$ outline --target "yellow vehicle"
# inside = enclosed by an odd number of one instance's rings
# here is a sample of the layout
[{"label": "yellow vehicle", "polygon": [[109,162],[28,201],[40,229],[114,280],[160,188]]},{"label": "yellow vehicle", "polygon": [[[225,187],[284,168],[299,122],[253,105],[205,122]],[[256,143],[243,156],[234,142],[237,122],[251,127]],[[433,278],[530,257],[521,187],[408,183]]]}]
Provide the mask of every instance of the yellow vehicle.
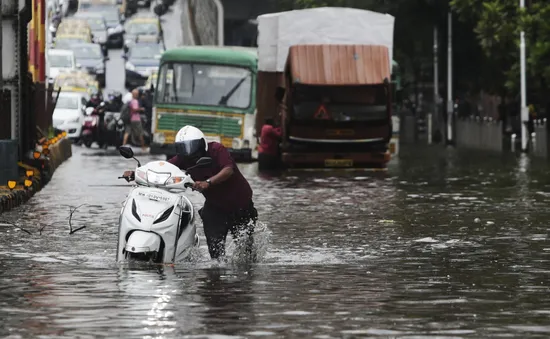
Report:
[{"label": "yellow vehicle", "polygon": [[136,16],[129,20],[125,24],[125,44],[127,45],[131,44],[135,42],[139,35],[139,39],[152,39],[158,42],[162,42],[163,33],[160,21],[156,16],[145,15],[147,16]]},{"label": "yellow vehicle", "polygon": [[85,72],[79,71],[73,72],[60,74],[56,79],[54,85],[54,89],[57,90],[61,87],[63,91],[72,92],[87,92],[91,95],[95,92],[99,91],[99,85],[97,81],[89,74]]},{"label": "yellow vehicle", "polygon": [[92,37],[85,33],[81,33],[77,32],[75,33],[65,33],[56,35],[55,39],[53,42],[53,48],[58,49],[66,49],[70,50],[72,45],[82,43],[93,43]]},{"label": "yellow vehicle", "polygon": [[56,32],[56,36],[65,35],[78,35],[89,36],[92,41],[93,37],[92,31],[89,24],[88,24],[87,20],[79,19],[69,18],[63,20],[59,25]]}]

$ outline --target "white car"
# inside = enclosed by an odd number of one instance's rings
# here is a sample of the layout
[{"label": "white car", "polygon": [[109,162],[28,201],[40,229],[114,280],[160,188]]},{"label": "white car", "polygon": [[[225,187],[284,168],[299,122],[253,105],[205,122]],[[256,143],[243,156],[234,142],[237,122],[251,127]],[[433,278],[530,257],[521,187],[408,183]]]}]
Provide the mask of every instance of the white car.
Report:
[{"label": "white car", "polygon": [[62,72],[68,72],[73,71],[78,69],[75,56],[73,50],[64,50],[50,49],[48,52],[48,57],[47,61],[48,67],[48,74],[47,74],[50,79],[54,79]]},{"label": "white car", "polygon": [[84,112],[86,105],[90,98],[88,92],[61,92],[56,103],[52,118],[53,122],[53,127],[67,132],[67,137],[76,142],[78,141],[81,135],[82,127],[84,119]]}]

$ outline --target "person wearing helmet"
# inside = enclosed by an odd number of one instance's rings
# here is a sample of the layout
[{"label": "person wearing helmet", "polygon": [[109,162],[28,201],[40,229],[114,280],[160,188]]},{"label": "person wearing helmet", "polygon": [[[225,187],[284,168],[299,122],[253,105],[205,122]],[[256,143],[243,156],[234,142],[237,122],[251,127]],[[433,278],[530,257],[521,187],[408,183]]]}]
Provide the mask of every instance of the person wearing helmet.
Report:
[{"label": "person wearing helmet", "polygon": [[[207,142],[202,131],[195,127],[187,125],[180,129],[175,138],[175,147],[177,155],[167,161],[182,169],[186,169],[196,164],[197,160],[203,157],[211,157],[212,165],[206,168],[194,168],[188,171],[195,183],[193,189],[197,190],[203,194],[205,198],[204,206],[198,211],[203,222],[204,230],[210,255],[213,260],[225,256],[225,240],[229,231],[240,246],[244,246],[247,255],[254,261],[253,244],[253,234],[258,215],[252,200],[253,193],[249,184],[237,167],[228,150],[221,144],[217,142]],[[134,179],[133,171],[126,171],[123,176]]]},{"label": "person wearing helmet", "polygon": [[102,100],[98,92],[94,92],[91,96],[86,106],[86,108],[92,107],[94,108],[98,107]]}]

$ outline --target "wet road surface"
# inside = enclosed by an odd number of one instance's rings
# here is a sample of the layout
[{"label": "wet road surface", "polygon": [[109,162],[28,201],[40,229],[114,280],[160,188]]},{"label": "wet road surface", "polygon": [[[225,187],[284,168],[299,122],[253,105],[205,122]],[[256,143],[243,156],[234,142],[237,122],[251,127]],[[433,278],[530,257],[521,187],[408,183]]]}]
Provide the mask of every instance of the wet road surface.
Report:
[{"label": "wet road surface", "polygon": [[[255,164],[240,166],[252,185],[262,225],[268,228],[261,236],[264,253],[260,262],[249,267],[213,263],[208,257],[202,229],[199,225],[202,247],[196,261],[163,268],[131,268],[115,263],[118,213],[130,187],[103,187],[97,185],[122,185],[115,177],[135,164],[110,151],[111,156],[102,156],[102,151],[74,147],[74,156],[57,170],[52,181],[26,205],[0,217],[32,231],[32,236],[8,226],[0,227],[0,263],[2,286],[0,293],[0,335],[12,338],[40,337],[71,338],[115,337],[136,338],[217,338],[255,337],[304,338],[546,338],[550,337],[549,313],[550,242],[548,238],[550,187],[547,164],[518,158],[434,149],[417,151],[402,147],[402,153],[412,152],[391,165],[387,173],[293,172],[278,176],[258,175]],[[67,221],[70,206],[83,205],[74,215],[74,226],[88,226],[70,236]],[[191,192],[191,200],[200,207],[203,197]],[[155,157],[138,156],[143,163]],[[46,224],[41,236],[37,230]]]}]

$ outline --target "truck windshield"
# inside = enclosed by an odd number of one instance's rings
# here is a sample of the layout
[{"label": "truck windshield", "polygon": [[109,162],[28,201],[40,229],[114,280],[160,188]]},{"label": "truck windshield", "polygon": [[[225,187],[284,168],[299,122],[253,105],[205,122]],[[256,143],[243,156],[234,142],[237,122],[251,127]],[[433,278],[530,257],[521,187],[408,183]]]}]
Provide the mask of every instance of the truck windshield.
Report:
[{"label": "truck windshield", "polygon": [[159,74],[159,82],[156,102],[162,104],[180,104],[214,106],[219,106],[243,109],[247,108],[251,105],[252,77],[250,70],[241,67],[191,63],[166,63],[161,66]]},{"label": "truck windshield", "polygon": [[372,86],[309,86],[304,85],[297,86],[293,96],[292,111],[293,118],[297,120],[315,120],[322,105],[327,113],[328,111],[328,119],[335,121],[365,121],[386,120],[388,116],[386,87],[384,85]]}]

